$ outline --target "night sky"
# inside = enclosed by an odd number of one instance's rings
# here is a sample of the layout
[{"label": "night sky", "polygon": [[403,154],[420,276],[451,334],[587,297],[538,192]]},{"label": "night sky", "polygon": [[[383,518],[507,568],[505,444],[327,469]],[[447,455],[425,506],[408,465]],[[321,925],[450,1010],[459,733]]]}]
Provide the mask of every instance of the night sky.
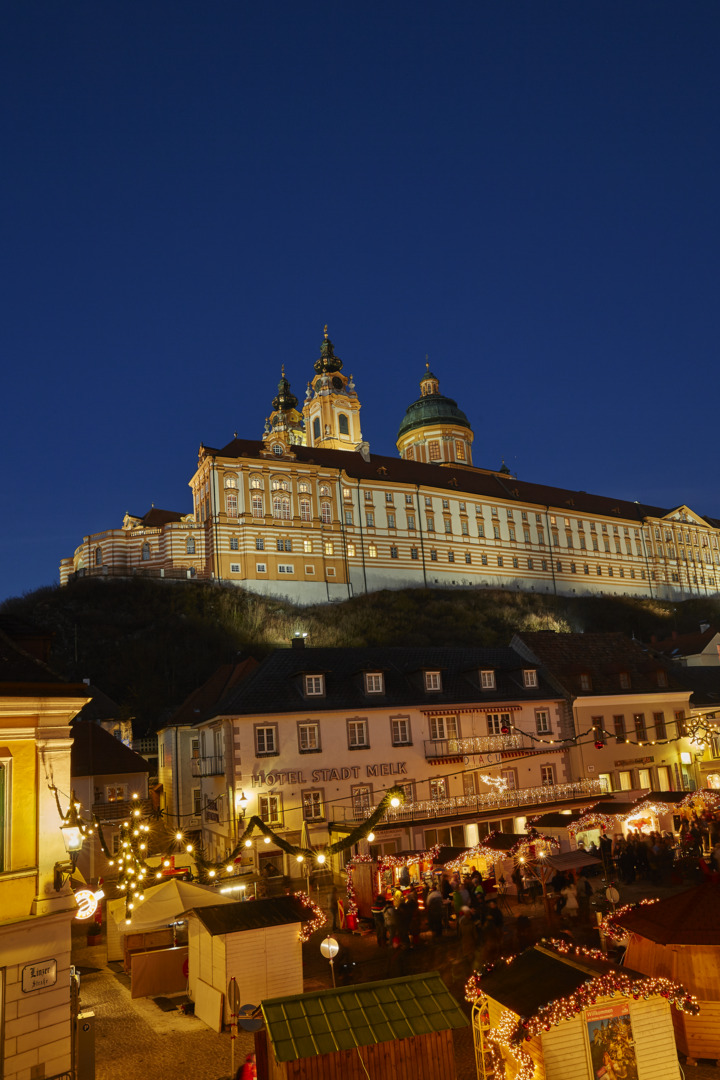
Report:
[{"label": "night sky", "polygon": [[319,352],[324,322],[359,391],[363,434],[374,453],[394,455],[397,429],[407,405],[417,397],[426,352],[444,393],[456,399],[474,426],[474,464],[498,468],[502,458],[525,479],[720,516],[716,452],[720,153],[720,4],[629,0],[475,0],[471,3],[165,0],[4,0],[0,14],[0,248],[3,306],[0,328],[6,456],[0,598],[57,581],[59,564],[91,532],[120,525],[125,511],[141,515],[153,504],[188,513],[198,446],[260,436],[283,364],[300,399]]}]

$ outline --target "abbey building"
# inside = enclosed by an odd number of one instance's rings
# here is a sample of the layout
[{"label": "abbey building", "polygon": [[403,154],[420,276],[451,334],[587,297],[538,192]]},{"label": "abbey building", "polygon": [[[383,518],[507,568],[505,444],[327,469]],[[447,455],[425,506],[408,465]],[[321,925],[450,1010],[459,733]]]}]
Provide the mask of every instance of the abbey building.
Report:
[{"label": "abbey building", "polygon": [[223,581],[306,604],[343,599],[362,592],[405,587],[494,587],[572,595],[622,594],[676,599],[717,593],[720,580],[720,520],[704,516],[685,505],[662,508],[517,480],[505,467],[497,471],[472,465],[473,432],[466,416],[453,400],[441,394],[438,378],[427,369],[420,380],[420,395],[407,409],[397,432],[398,457],[373,456],[361,435],[360,402],[353,377],[346,375],[326,331],[301,408],[283,372],[261,440],[234,439],[222,448],[200,446],[197,468],[190,481],[193,503],[184,513],[153,508],[140,518],[126,514],[121,527],[90,535],[60,567],[61,584],[82,575],[148,576]]}]

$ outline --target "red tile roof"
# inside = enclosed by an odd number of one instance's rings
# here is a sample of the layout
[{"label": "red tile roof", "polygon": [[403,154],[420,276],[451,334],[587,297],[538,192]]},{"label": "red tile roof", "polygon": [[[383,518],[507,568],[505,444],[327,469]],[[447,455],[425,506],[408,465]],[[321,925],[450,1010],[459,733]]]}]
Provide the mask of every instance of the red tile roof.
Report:
[{"label": "red tile roof", "polygon": [[660,641],[653,641],[651,646],[653,650],[669,657],[678,656],[689,656],[698,654],[703,651],[712,640],[719,632],[717,627],[711,626],[706,630],[680,635],[664,639]]},{"label": "red tile roof", "polygon": [[220,666],[204,684],[188,696],[165,726],[169,727],[186,725],[191,726],[210,715],[214,715],[218,704],[240,683],[258,668],[258,661],[251,657]]},{"label": "red tile roof", "polygon": [[627,912],[618,919],[619,923],[629,931],[659,944],[720,946],[720,885],[705,883],[686,891],[663,899],[652,905],[644,905]]}]

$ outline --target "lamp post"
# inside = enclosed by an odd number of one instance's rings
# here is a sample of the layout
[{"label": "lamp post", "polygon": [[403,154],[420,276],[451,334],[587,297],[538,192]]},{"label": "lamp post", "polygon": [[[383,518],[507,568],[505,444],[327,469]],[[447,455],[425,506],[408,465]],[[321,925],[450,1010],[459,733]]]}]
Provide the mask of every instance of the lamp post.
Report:
[{"label": "lamp post", "polygon": [[331,969],[333,989],[335,988],[334,963],[334,959],[339,951],[339,945],[336,939],[329,936],[322,941],[320,948],[321,954],[329,961]]}]

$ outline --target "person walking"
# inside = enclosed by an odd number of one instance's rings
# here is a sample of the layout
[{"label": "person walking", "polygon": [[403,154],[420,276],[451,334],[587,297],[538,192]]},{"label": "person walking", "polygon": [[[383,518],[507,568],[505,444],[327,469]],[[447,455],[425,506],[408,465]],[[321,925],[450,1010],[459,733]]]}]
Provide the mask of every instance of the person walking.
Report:
[{"label": "person walking", "polygon": [[373,916],[376,934],[377,945],[380,947],[385,947],[387,943],[387,932],[385,924],[384,915],[386,904],[385,898],[382,894],[378,894],[372,907],[371,912]]}]

